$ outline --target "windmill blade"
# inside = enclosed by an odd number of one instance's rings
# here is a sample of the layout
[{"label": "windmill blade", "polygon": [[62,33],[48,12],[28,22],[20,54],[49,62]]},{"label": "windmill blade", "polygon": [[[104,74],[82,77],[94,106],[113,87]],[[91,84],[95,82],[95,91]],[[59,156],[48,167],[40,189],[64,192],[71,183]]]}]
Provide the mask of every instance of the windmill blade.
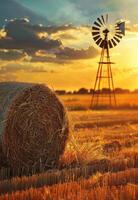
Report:
[{"label": "windmill blade", "polygon": [[121,31],[117,29],[116,31],[115,29],[115,33],[122,34]]},{"label": "windmill blade", "polygon": [[120,30],[116,30],[117,35],[118,34],[122,34]]},{"label": "windmill blade", "polygon": [[115,33],[117,34],[114,35],[118,38],[122,39],[122,35],[120,34]]},{"label": "windmill blade", "polygon": [[100,18],[97,18],[98,21],[102,26],[103,24]]},{"label": "windmill blade", "polygon": [[121,22],[117,23],[117,25],[119,28],[120,32],[124,35],[125,35],[125,22]]},{"label": "windmill blade", "polygon": [[116,37],[114,35],[113,39],[117,41],[115,42],[118,42],[119,44],[120,40]]},{"label": "windmill blade", "polygon": [[119,27],[116,23],[115,28],[119,30]]},{"label": "windmill blade", "polygon": [[96,41],[96,43],[99,47],[99,45],[102,41],[103,39],[101,37],[100,39]]},{"label": "windmill blade", "polygon": [[93,25],[92,30],[96,31],[100,31],[100,28],[96,27],[94,27]]},{"label": "windmill blade", "polygon": [[106,14],[106,23],[108,23],[108,14]]},{"label": "windmill blade", "polygon": [[101,17],[104,24],[105,24],[105,20],[103,14]]},{"label": "windmill blade", "polygon": [[112,38],[111,40],[113,45],[116,46],[117,44]]},{"label": "windmill blade", "polygon": [[95,41],[99,39],[100,37],[101,39],[100,35],[94,37],[93,38]]},{"label": "windmill blade", "polygon": [[118,26],[115,26],[115,30],[117,31],[118,30],[119,31],[120,30]]},{"label": "windmill blade", "polygon": [[100,34],[99,30],[98,32],[92,32],[92,35],[95,36]]},{"label": "windmill blade", "polygon": [[101,25],[95,21],[94,23],[96,26],[101,27]]},{"label": "windmill blade", "polygon": [[113,46],[110,39],[109,41],[108,39],[109,48],[113,48]]}]

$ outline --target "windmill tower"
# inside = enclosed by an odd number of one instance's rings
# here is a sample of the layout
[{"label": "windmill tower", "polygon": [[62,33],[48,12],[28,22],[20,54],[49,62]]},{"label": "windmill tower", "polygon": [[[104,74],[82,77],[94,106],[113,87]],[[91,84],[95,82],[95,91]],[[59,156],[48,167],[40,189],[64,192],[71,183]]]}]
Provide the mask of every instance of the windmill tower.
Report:
[{"label": "windmill tower", "polygon": [[110,108],[116,106],[117,102],[116,101],[116,97],[114,88],[114,84],[112,70],[111,65],[114,64],[110,59],[110,48],[114,48],[121,40],[123,36],[124,34],[125,36],[125,22],[120,21],[112,25],[108,23],[108,13],[106,16],[102,16],[98,18],[97,19],[92,27],[92,35],[93,39],[97,45],[101,48],[101,54],[98,67],[94,88],[91,101],[91,108],[97,108],[103,106],[109,107]]}]

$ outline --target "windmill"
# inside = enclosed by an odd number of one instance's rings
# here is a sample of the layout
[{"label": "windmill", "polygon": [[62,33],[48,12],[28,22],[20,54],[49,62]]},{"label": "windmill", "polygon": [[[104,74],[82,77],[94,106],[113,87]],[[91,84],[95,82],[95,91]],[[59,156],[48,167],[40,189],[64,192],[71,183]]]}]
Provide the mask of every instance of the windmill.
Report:
[{"label": "windmill", "polygon": [[[116,106],[116,97],[114,88],[114,84],[112,70],[111,65],[114,64],[110,59],[110,54],[109,50],[114,47],[118,45],[122,38],[125,33],[125,22],[123,21],[119,21],[117,22],[113,25],[109,23],[108,14],[104,16],[102,14],[101,17],[97,18],[97,19],[92,27],[92,35],[93,39],[98,46],[102,49],[99,63],[93,92],[91,102],[91,108],[97,108],[102,105],[103,106],[107,105],[105,106],[111,107]],[[104,83],[107,86],[103,87]]]}]

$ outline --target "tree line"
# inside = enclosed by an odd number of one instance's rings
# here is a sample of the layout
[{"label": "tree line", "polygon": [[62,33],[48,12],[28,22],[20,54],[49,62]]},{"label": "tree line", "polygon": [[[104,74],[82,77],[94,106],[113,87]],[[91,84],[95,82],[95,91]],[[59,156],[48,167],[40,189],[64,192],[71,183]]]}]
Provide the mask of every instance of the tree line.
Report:
[{"label": "tree line", "polygon": [[[83,87],[77,90],[72,91],[60,90],[56,90],[55,92],[60,95],[73,94],[92,94],[94,93],[94,89],[88,89]],[[138,93],[138,89],[134,89],[136,90],[131,91],[128,89],[119,88],[115,88],[115,90],[114,90],[116,94],[123,94],[134,93]],[[102,89],[98,91],[97,89],[95,92],[95,93],[99,93],[100,91],[100,93],[107,94],[113,92],[113,91],[108,88],[102,88]]]}]

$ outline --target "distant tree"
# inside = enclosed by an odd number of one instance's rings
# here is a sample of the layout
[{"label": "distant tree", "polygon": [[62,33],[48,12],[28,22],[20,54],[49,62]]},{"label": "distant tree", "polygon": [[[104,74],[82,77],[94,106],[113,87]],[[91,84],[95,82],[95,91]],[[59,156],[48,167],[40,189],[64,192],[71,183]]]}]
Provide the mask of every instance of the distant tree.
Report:
[{"label": "distant tree", "polygon": [[108,88],[102,88],[102,93],[107,94],[111,92],[112,91]]},{"label": "distant tree", "polygon": [[90,89],[90,94],[93,94],[94,93],[94,89]]},{"label": "distant tree", "polygon": [[56,94],[61,95],[65,95],[66,94],[66,90],[56,90],[56,92],[55,90]]},{"label": "distant tree", "polygon": [[73,91],[73,94],[77,94],[78,92],[77,91]]},{"label": "distant tree", "polygon": [[134,93],[138,93],[138,89],[136,89],[132,92]]},{"label": "distant tree", "polygon": [[130,93],[130,90],[128,89],[123,89],[123,93]]},{"label": "distant tree", "polygon": [[115,89],[115,93],[121,94],[130,93],[130,90],[128,89],[116,88]]},{"label": "distant tree", "polygon": [[72,91],[68,91],[68,92],[65,93],[67,94],[73,94],[73,92]]},{"label": "distant tree", "polygon": [[80,88],[77,93],[80,94],[88,94],[88,92],[89,94],[88,89],[84,88]]},{"label": "distant tree", "polygon": [[119,93],[117,94],[122,93],[123,93],[123,89],[121,88],[115,88],[115,93]]}]

